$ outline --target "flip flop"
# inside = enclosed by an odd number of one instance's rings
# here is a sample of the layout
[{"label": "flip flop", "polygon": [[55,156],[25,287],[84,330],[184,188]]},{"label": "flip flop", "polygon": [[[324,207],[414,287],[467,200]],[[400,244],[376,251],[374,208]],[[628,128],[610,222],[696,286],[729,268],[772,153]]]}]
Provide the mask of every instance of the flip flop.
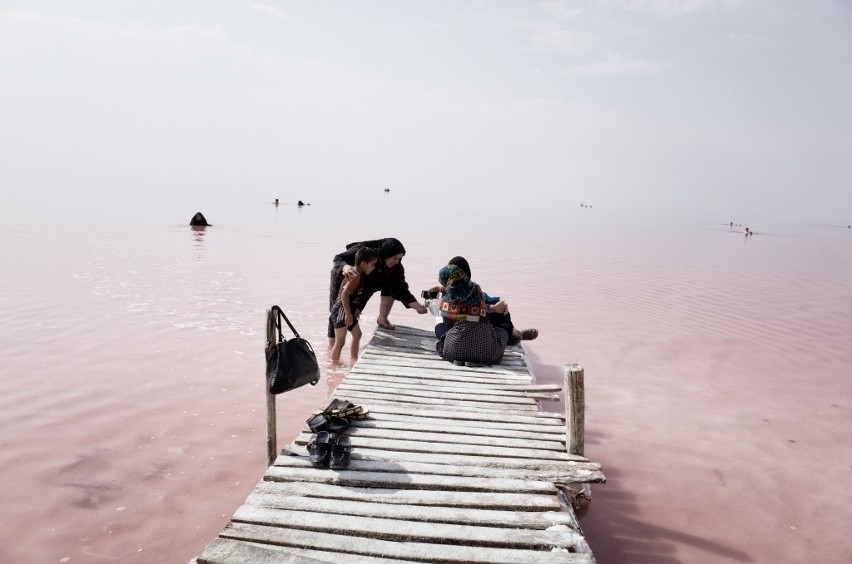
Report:
[{"label": "flip flop", "polygon": [[334,416],[349,420],[366,418],[367,409],[359,405],[354,405],[350,404],[350,407],[345,408],[328,412],[328,414]]},{"label": "flip flop", "polygon": [[329,404],[324,407],[321,412],[328,414],[335,410],[344,409],[355,405],[346,400],[337,399],[335,398],[329,402]]}]

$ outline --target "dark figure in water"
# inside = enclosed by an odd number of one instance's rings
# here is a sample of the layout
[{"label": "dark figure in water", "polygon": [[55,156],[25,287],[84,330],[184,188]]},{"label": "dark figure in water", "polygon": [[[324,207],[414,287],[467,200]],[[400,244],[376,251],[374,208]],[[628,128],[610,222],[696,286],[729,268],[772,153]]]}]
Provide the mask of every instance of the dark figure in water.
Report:
[{"label": "dark figure in water", "polygon": [[190,226],[210,226],[205,217],[201,212],[197,212],[192,218],[190,222]]},{"label": "dark figure in water", "polygon": [[297,205],[300,207],[307,205],[303,202],[304,201],[299,200]]},{"label": "dark figure in water", "polygon": [[274,205],[277,206],[279,205],[279,200],[277,197],[274,202]]}]

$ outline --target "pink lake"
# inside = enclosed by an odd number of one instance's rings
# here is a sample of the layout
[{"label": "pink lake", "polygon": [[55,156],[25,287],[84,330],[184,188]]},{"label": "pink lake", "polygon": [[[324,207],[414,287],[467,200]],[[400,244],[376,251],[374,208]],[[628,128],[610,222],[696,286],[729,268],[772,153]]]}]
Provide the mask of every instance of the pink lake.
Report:
[{"label": "pink lake", "polygon": [[[219,531],[261,477],[265,463],[265,404],[263,385],[265,309],[278,303],[326,364],[327,279],[332,257],[351,241],[394,235],[408,248],[404,262],[414,294],[434,284],[438,270],[452,255],[466,255],[483,290],[509,301],[517,325],[540,328],[541,337],[524,345],[539,381],[562,383],[562,365],[576,362],[586,369],[586,456],[602,464],[609,483],[593,486],[593,503],[582,525],[598,562],[852,562],[850,531],[852,436],[849,428],[852,366],[852,231],[843,226],[777,222],[751,226],[758,234],[747,238],[725,218],[667,218],[597,208],[527,209],[520,203],[508,214],[463,221],[411,211],[413,202],[379,194],[366,204],[380,221],[342,222],[340,206],[315,200],[309,208],[253,202],[203,209],[214,226],[198,233],[185,225],[196,209],[117,221],[36,222],[25,218],[4,224],[0,268],[0,562],[189,562]],[[279,397],[279,447],[295,438],[309,412],[323,403],[343,374],[326,369],[320,384]],[[429,329],[432,320],[396,305],[393,322]],[[379,304],[374,298],[361,321],[370,336]],[[561,412],[560,402],[542,408]]]}]

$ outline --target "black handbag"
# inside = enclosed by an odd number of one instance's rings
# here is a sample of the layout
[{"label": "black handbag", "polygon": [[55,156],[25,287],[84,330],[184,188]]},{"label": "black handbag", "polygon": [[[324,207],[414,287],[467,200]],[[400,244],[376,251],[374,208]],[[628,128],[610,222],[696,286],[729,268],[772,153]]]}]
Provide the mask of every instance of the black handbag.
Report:
[{"label": "black handbag", "polygon": [[[320,378],[320,371],[315,354],[309,342],[301,337],[277,304],[268,311],[268,338],[272,339],[272,333],[269,329],[277,328],[278,340],[277,344],[268,340],[266,347],[266,367],[267,387],[270,393],[277,394],[295,389],[307,384],[316,385]],[[285,340],[281,332],[281,321],[282,317],[296,337]]]}]

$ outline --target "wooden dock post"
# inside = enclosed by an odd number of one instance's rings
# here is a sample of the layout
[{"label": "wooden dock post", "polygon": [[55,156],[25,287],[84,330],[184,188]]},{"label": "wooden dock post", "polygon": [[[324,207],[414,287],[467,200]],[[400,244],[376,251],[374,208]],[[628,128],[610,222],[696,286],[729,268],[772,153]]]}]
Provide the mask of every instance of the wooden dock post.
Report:
[{"label": "wooden dock post", "polygon": [[[271,394],[265,382],[264,387],[266,394],[267,416],[267,467],[272,466],[277,456],[277,437],[275,396]],[[278,332],[280,332],[280,327],[276,325],[275,319],[270,310],[267,310],[266,342],[267,346],[273,345],[277,342]]]},{"label": "wooden dock post", "polygon": [[566,445],[569,454],[584,455],[584,369],[577,364],[567,364],[564,366],[565,392],[566,426]]},{"label": "wooden dock post", "polygon": [[[584,413],[585,409],[584,386],[584,370],[579,364],[568,364],[564,365],[566,424],[566,446],[569,454],[584,456]],[[566,484],[564,491],[572,507],[577,518],[582,518],[587,512],[591,503],[591,489],[588,483]]]}]

